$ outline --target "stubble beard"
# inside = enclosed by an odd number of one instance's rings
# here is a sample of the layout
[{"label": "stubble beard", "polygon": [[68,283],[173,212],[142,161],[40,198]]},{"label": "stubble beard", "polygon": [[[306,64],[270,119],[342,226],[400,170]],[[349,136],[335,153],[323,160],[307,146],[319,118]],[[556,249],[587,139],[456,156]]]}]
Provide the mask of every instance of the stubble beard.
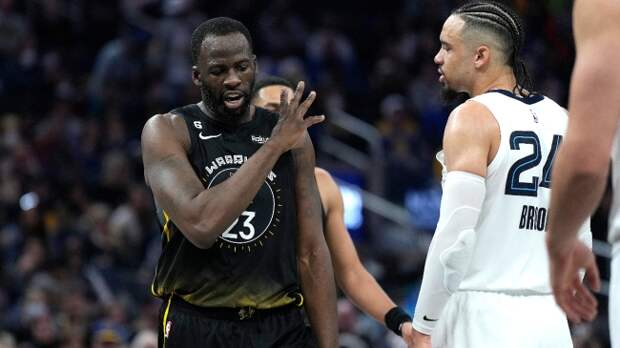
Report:
[{"label": "stubble beard", "polygon": [[443,85],[441,91],[441,98],[444,103],[448,105],[464,103],[470,97],[468,93],[464,92],[459,92],[451,88],[446,85]]},{"label": "stubble beard", "polygon": [[[213,114],[212,116],[224,122],[236,124],[246,115],[249,109],[251,100],[250,95],[244,92],[244,100],[242,105],[236,109],[228,109],[225,105],[223,95],[218,95],[213,91],[203,82],[201,89],[203,102],[207,110]],[[254,82],[253,80],[250,87],[250,91],[253,90]]]}]

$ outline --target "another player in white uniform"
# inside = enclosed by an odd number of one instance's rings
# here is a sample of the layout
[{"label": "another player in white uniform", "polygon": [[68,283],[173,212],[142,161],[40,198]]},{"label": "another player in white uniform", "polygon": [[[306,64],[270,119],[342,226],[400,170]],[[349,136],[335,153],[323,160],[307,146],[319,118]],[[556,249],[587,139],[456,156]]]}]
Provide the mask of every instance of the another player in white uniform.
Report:
[{"label": "another player in white uniform", "polygon": [[597,302],[585,285],[578,281],[578,270],[586,269],[588,284],[597,291],[600,283],[594,256],[576,237],[578,226],[596,209],[605,188],[611,154],[613,166],[612,170],[613,202],[609,218],[609,241],[613,247],[609,309],[610,317],[609,329],[612,347],[620,347],[620,195],[620,125],[620,67],[617,63],[620,59],[620,2],[605,0],[576,0],[574,6],[573,23],[577,55],[572,77],[569,108],[570,119],[564,144],[559,152],[557,162],[553,172],[554,189],[552,199],[548,238],[551,272],[551,281],[556,300],[572,321],[593,320],[597,310]]},{"label": "another player in white uniform", "polygon": [[[437,157],[445,166],[440,217],[426,260],[422,285],[414,317],[415,347],[428,347],[432,338],[433,347],[571,347],[572,343],[566,318],[552,298],[548,270],[548,260],[545,248],[545,233],[550,195],[551,171],[556,151],[560,146],[567,122],[566,111],[548,98],[534,92],[519,54],[523,37],[520,19],[510,8],[486,1],[475,1],[458,8],[445,22],[440,36],[441,48],[435,58],[444,90],[468,93],[472,98],[455,109],[450,116],[444,135],[443,150]],[[583,225],[581,238],[587,243],[591,242],[589,227]]]}]

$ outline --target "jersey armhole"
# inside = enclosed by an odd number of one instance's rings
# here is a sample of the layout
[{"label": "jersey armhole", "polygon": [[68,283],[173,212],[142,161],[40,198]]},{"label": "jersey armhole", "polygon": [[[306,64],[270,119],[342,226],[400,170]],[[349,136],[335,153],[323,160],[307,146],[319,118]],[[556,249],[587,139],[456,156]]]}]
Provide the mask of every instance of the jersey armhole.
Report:
[{"label": "jersey armhole", "polygon": [[502,122],[500,120],[500,116],[497,115],[489,105],[490,104],[483,101],[488,98],[492,98],[490,94],[483,94],[472,99],[481,104],[490,112],[498,127],[500,140],[498,145],[497,150],[489,164],[487,166],[487,177],[493,175],[502,164],[506,156],[503,150],[504,148],[505,138],[503,134]]},{"label": "jersey armhole", "polygon": [[188,157],[191,157],[195,148],[197,148],[197,141],[196,137],[192,133],[192,128],[190,125],[191,120],[190,120],[188,114],[187,116],[184,112],[180,112],[179,110],[174,110],[170,112],[176,115],[180,116],[183,120],[187,129],[190,142],[189,144],[189,148],[187,152]]},{"label": "jersey armhole", "polygon": [[503,151],[504,147],[505,138],[503,135],[501,123],[491,110],[492,115],[498,126],[500,139],[497,150],[493,157],[493,158],[487,167],[487,175],[493,174],[502,163],[505,156]]}]

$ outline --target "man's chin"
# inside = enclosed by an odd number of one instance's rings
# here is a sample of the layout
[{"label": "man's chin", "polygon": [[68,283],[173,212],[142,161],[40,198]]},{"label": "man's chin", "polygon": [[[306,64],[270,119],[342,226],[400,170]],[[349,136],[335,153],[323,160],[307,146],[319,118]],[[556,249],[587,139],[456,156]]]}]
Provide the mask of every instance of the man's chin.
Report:
[{"label": "man's chin", "polygon": [[232,119],[236,120],[241,118],[245,115],[249,108],[249,104],[245,104],[236,108],[229,108],[224,105],[223,104],[220,108],[220,113],[226,117],[230,119]]},{"label": "man's chin", "polygon": [[469,95],[465,92],[459,92],[453,89],[452,89],[445,86],[441,89],[441,97],[443,101],[447,104],[451,104],[455,102],[463,102],[469,98]]}]

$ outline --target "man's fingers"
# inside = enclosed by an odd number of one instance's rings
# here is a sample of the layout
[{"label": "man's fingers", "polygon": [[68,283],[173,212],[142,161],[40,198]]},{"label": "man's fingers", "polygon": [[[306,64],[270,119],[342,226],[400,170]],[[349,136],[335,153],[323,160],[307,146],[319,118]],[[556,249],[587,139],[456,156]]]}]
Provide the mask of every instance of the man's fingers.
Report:
[{"label": "man's fingers", "polygon": [[299,103],[303,94],[304,88],[305,88],[305,84],[304,81],[299,81],[299,82],[295,90],[293,99],[292,99],[290,104],[295,108]]},{"label": "man's fingers", "polygon": [[558,287],[558,289],[554,292],[555,296],[556,302],[560,308],[564,311],[568,319],[572,322],[577,323],[581,323],[581,316],[574,306],[575,299],[573,293],[574,295],[574,289],[568,285],[571,285],[566,283]]},{"label": "man's fingers", "polygon": [[572,297],[572,295],[568,295],[567,292],[563,292],[559,297],[557,303],[558,301],[558,304],[565,313],[568,319],[572,322],[576,323],[580,323],[581,321],[579,314],[577,313],[571,305]]},{"label": "man's fingers", "polygon": [[598,304],[595,298],[592,294],[577,277],[574,282],[574,293],[573,295],[574,299],[572,302],[574,310],[584,319],[590,321],[596,316],[597,312],[597,308]]},{"label": "man's fingers", "polygon": [[278,110],[280,114],[280,116],[286,116],[286,112],[288,108],[289,105],[288,100],[288,91],[284,88],[283,88],[280,94],[280,103],[278,107]]},{"label": "man's fingers", "polygon": [[578,277],[575,277],[571,282],[570,286],[566,286],[555,292],[556,301],[571,322],[580,323],[584,320],[590,321],[596,316],[597,310],[597,303],[588,289],[585,288]]},{"label": "man's fingers", "polygon": [[296,113],[297,113],[298,117],[303,117],[310,107],[314,101],[316,97],[316,93],[315,91],[311,91],[306,99],[301,103],[297,109]]},{"label": "man's fingers", "polygon": [[407,322],[402,325],[401,332],[403,340],[407,343],[408,347],[413,347],[415,342],[414,341],[411,322]]},{"label": "man's fingers", "polygon": [[582,301],[585,304],[589,306],[597,306],[597,301],[591,292],[585,285],[581,280],[579,276],[576,276],[573,280],[573,286],[575,290],[574,294],[577,299]]},{"label": "man's fingers", "polygon": [[324,115],[320,115],[318,116],[310,116],[305,118],[304,121],[305,128],[308,128],[315,124],[322,122],[325,120],[325,116]]},{"label": "man's fingers", "polygon": [[599,293],[601,285],[600,276],[600,275],[596,262],[590,262],[586,268],[586,276],[585,280],[590,288]]}]

